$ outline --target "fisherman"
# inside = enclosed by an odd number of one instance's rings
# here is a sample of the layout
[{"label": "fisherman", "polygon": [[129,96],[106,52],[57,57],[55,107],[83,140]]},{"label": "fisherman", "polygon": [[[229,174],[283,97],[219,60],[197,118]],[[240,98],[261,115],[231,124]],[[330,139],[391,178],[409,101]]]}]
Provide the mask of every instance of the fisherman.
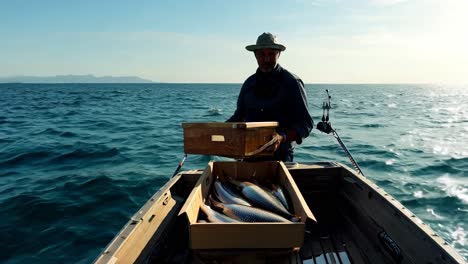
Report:
[{"label": "fisherman", "polygon": [[246,49],[253,52],[258,64],[258,70],[246,80],[242,86],[237,101],[237,108],[234,113],[226,122],[248,122],[277,121],[279,124],[273,136],[278,136],[278,140],[274,146],[274,159],[279,160],[292,162],[295,144],[301,144],[303,140],[309,135],[313,127],[313,121],[308,111],[307,97],[302,80],[279,65],[278,60],[282,51],[287,48],[281,44],[277,43],[276,35],[267,32],[260,35],[257,40],[256,44],[247,46]]}]

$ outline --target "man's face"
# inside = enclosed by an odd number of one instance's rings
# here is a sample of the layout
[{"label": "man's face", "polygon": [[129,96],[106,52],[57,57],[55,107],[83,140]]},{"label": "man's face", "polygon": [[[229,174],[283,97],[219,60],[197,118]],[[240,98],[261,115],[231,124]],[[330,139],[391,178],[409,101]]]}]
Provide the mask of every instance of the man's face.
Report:
[{"label": "man's face", "polygon": [[273,71],[273,70],[276,65],[280,55],[280,51],[275,49],[265,48],[267,49],[260,49],[255,51],[255,56],[260,69],[263,72],[269,72]]}]

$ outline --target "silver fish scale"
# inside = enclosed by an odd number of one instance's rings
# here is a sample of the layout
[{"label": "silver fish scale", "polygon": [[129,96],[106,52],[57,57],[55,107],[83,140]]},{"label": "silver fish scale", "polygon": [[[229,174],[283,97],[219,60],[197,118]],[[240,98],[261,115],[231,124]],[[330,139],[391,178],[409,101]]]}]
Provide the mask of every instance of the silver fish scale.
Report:
[{"label": "silver fish scale", "polygon": [[282,191],[281,187],[276,187],[276,189],[271,192],[281,201],[281,202],[288,211],[289,209],[289,208],[286,197],[284,194],[283,189]]},{"label": "silver fish scale", "polygon": [[207,216],[208,220],[211,222],[238,222],[238,220],[232,218],[218,212],[214,210],[209,206],[205,205],[202,205],[202,209]]},{"label": "silver fish scale", "polygon": [[223,206],[229,210],[224,210],[224,213],[230,217],[246,222],[291,222],[283,217],[268,211],[258,208],[247,206],[235,204],[226,204]]},{"label": "silver fish scale", "polygon": [[217,196],[223,203],[228,204],[240,204],[248,206],[252,206],[248,202],[235,194],[231,191],[219,181],[215,181],[215,191]]},{"label": "silver fish scale", "polygon": [[275,212],[284,216],[291,216],[291,215],[280,201],[276,197],[259,187],[255,185],[243,185],[242,192],[247,199],[252,203],[262,208]]}]

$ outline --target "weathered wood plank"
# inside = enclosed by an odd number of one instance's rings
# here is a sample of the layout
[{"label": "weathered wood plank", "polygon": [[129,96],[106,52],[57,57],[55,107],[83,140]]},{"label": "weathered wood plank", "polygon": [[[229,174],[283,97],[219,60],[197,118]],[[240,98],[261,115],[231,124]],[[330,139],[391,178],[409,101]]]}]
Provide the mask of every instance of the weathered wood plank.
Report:
[{"label": "weathered wood plank", "polygon": [[[256,122],[252,123],[248,122],[234,123],[213,122],[211,123],[183,123],[182,126],[184,130],[184,152],[188,154],[194,154],[215,155],[229,157],[235,157],[240,158],[248,156],[248,154],[257,150],[263,146],[271,140],[277,126],[278,122]],[[259,153],[258,156],[273,156],[273,151],[271,148]]]}]

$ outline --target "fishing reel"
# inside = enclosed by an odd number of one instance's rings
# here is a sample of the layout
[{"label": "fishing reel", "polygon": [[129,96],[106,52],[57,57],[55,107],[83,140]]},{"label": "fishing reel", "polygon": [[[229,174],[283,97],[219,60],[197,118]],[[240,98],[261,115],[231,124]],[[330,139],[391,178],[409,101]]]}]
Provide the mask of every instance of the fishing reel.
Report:
[{"label": "fishing reel", "polygon": [[329,133],[333,132],[333,128],[331,127],[331,123],[329,122],[320,122],[317,124],[317,128],[318,130],[327,134],[331,134]]},{"label": "fishing reel", "polygon": [[327,90],[326,88],[327,97],[323,102],[322,108],[323,110],[322,121],[320,122],[318,122],[317,127],[318,130],[327,134],[329,134],[334,131],[329,120],[329,112],[331,108],[331,97],[329,94],[328,88]]}]

